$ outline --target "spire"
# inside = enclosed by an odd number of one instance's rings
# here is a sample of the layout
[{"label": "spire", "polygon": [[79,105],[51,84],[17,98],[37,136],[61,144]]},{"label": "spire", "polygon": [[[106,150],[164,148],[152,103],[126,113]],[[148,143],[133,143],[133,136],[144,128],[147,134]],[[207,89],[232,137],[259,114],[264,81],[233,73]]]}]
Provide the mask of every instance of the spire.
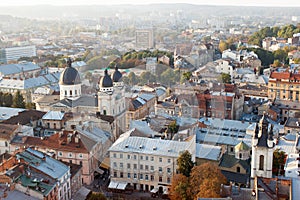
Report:
[{"label": "spire", "polygon": [[67,67],[72,67],[72,61],[70,57],[69,56],[67,63]]},{"label": "spire", "polygon": [[254,138],[258,139],[256,138],[258,138],[259,128],[257,123],[255,129],[255,134]]}]

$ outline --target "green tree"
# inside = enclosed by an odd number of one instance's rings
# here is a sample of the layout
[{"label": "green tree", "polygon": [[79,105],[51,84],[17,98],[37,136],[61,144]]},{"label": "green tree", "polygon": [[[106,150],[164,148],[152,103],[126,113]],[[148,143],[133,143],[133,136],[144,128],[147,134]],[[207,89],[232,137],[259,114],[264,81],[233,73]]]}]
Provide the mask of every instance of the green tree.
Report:
[{"label": "green tree", "polygon": [[7,107],[11,107],[13,103],[13,98],[12,94],[9,93],[5,93],[3,96],[3,106]]},{"label": "green tree", "polygon": [[273,153],[273,170],[272,170],[274,175],[279,175],[279,172],[281,176],[282,175],[284,174],[284,169],[283,171],[284,167],[286,158],[286,155],[284,151],[279,151],[279,149],[276,149]]},{"label": "green tree", "polygon": [[132,86],[137,84],[138,82],[138,78],[135,74],[134,72],[131,72],[128,74],[129,84],[130,85]]},{"label": "green tree", "polygon": [[140,76],[140,83],[143,85],[147,83],[157,82],[156,81],[156,76],[151,73],[148,71],[144,72],[143,71],[141,75]]},{"label": "green tree", "polygon": [[17,91],[13,98],[13,105],[11,105],[15,108],[25,108],[25,105],[24,98],[20,92],[21,91]]},{"label": "green tree", "polygon": [[4,96],[3,92],[0,91],[0,106],[3,106],[4,100]]},{"label": "green tree", "polygon": [[35,103],[29,103],[29,102],[25,104],[25,108],[28,109],[36,109]]},{"label": "green tree", "polygon": [[279,49],[273,52],[274,58],[275,59],[280,60],[278,61],[284,62],[288,55],[287,52],[281,49]]},{"label": "green tree", "polygon": [[172,181],[170,189],[170,199],[173,200],[180,200],[178,199],[185,200],[191,200],[193,199],[190,192],[190,186],[188,178],[182,174],[175,174],[172,179]]},{"label": "green tree", "polygon": [[177,160],[178,168],[179,173],[183,174],[184,176],[189,177],[192,169],[194,166],[194,164],[192,160],[192,156],[189,152],[189,151],[186,150],[182,153],[181,153]]},{"label": "green tree", "polygon": [[219,75],[219,80],[224,83],[231,83],[231,76],[230,75],[225,73],[221,73],[220,77]]},{"label": "green tree", "polygon": [[183,83],[190,80],[190,79],[192,75],[192,73],[190,72],[184,72],[181,77],[180,82]]}]

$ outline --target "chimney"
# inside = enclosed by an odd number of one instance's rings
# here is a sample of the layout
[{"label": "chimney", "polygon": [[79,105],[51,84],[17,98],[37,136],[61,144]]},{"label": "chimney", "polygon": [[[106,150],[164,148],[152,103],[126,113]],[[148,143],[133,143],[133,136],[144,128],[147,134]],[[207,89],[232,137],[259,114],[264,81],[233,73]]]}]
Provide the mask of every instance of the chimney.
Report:
[{"label": "chimney", "polygon": [[67,144],[69,144],[71,142],[72,136],[71,134],[68,134],[67,139]]},{"label": "chimney", "polygon": [[79,142],[80,137],[78,133],[75,137],[75,143],[78,144]]}]

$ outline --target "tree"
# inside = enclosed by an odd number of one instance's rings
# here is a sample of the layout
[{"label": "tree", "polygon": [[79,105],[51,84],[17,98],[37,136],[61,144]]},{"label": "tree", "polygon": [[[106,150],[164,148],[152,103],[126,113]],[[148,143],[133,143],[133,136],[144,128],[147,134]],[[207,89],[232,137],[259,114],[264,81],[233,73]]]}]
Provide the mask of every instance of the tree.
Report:
[{"label": "tree", "polygon": [[220,41],[219,46],[220,51],[223,52],[225,50],[229,49],[229,44],[225,41]]},{"label": "tree", "polygon": [[219,76],[219,80],[223,82],[224,83],[231,83],[231,76],[230,75],[225,73],[221,73],[220,78]]},{"label": "tree", "polygon": [[192,156],[189,152],[189,151],[186,150],[182,153],[181,153],[177,160],[178,165],[178,169],[179,173],[183,174],[184,176],[189,177],[192,169],[194,166],[194,164],[192,160]]},{"label": "tree", "polygon": [[274,59],[278,59],[279,61],[284,62],[288,55],[284,50],[280,49],[279,49],[273,52],[274,58]]},{"label": "tree", "polygon": [[24,99],[21,93],[19,92],[21,91],[17,91],[14,97],[13,98],[13,105],[11,105],[15,108],[25,108],[25,104]]},{"label": "tree", "polygon": [[151,73],[152,72],[147,71],[146,72],[142,72],[142,74],[140,76],[140,83],[144,85],[145,84],[151,82],[149,83],[156,82],[156,76]]},{"label": "tree", "polygon": [[182,174],[175,174],[172,179],[171,187],[170,188],[170,199],[172,200],[176,200],[180,199],[185,200],[191,200],[193,199],[190,192],[190,187],[188,178]]},{"label": "tree", "polygon": [[215,197],[220,197],[220,192],[221,184],[225,184],[226,183],[226,179],[216,165],[210,163],[206,163],[199,166],[196,166],[192,169],[190,179],[191,192],[193,197],[204,197],[209,196],[210,198]]},{"label": "tree", "polygon": [[92,192],[87,196],[86,200],[106,200],[107,199],[102,193]]},{"label": "tree", "polygon": [[282,175],[284,174],[284,169],[283,171],[285,163],[286,155],[284,151],[279,151],[279,149],[276,149],[273,153],[273,170],[272,170],[274,175],[279,175],[279,172],[281,176]]},{"label": "tree", "polygon": [[283,65],[282,64],[279,60],[274,60],[273,66],[275,67],[279,67]]},{"label": "tree", "polygon": [[128,74],[129,84],[132,86],[138,83],[138,78],[135,74],[134,72],[131,72]]},{"label": "tree", "polygon": [[192,73],[190,72],[184,72],[181,77],[181,78],[180,82],[183,83],[186,81],[189,81],[192,75]]},{"label": "tree", "polygon": [[12,94],[9,93],[5,93],[3,96],[3,106],[7,107],[11,107],[13,103],[13,98]]}]

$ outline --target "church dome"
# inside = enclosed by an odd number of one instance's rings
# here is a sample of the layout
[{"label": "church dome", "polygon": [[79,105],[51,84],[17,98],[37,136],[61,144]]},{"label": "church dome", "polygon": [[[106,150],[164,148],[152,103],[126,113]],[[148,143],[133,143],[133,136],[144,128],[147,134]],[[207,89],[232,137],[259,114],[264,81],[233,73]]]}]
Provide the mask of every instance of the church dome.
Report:
[{"label": "church dome", "polygon": [[122,77],[122,75],[120,71],[119,72],[117,65],[115,68],[115,71],[112,73],[111,78],[113,81],[114,82],[119,82]]},{"label": "church dome", "polygon": [[61,74],[59,84],[62,85],[72,85],[81,84],[80,76],[77,70],[71,66],[71,60],[69,59],[67,63],[68,65]]},{"label": "church dome", "polygon": [[108,74],[107,68],[106,70],[105,68],[104,75],[100,80],[99,85],[99,86],[103,88],[104,87],[113,87],[113,82],[111,78]]}]

